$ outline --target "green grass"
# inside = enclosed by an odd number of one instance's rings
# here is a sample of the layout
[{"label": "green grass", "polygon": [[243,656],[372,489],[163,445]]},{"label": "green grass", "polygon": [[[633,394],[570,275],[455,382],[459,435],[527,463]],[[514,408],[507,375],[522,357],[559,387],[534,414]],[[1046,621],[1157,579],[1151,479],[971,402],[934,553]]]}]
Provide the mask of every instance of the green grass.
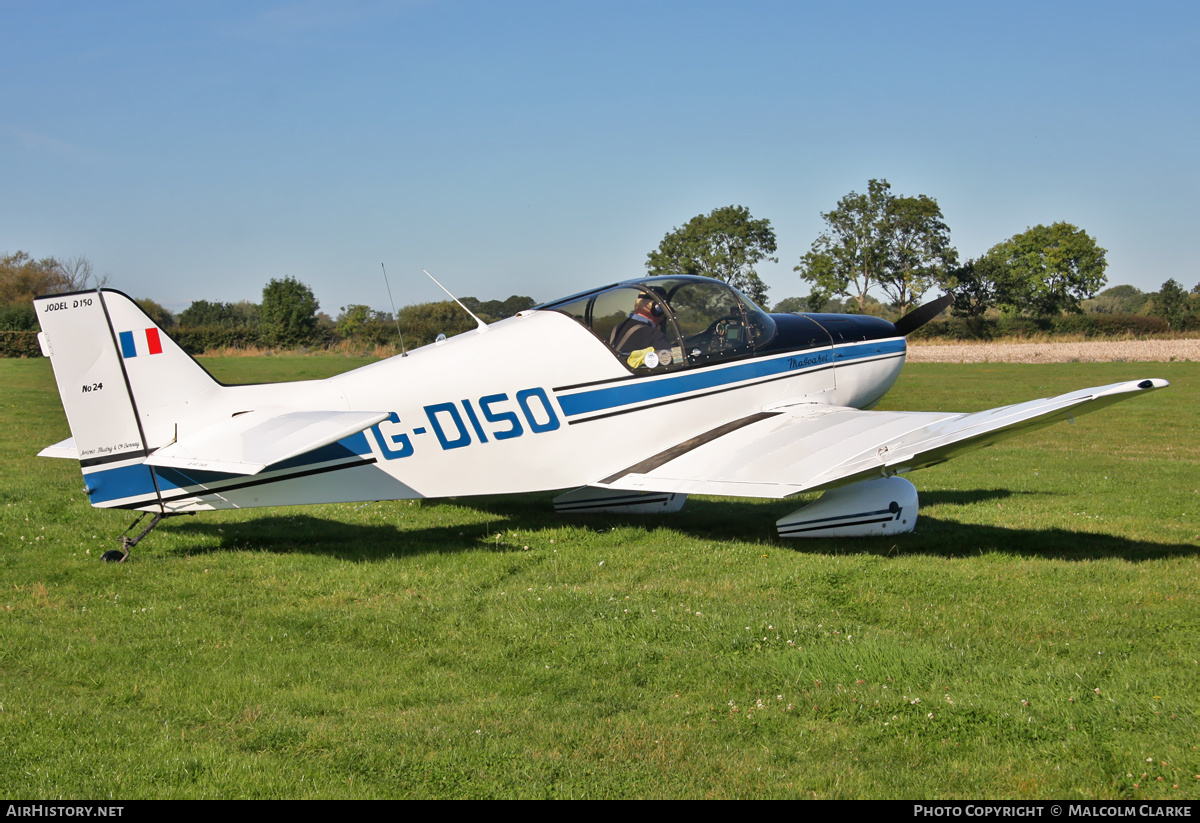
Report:
[{"label": "green grass", "polygon": [[[799,503],[696,498],[678,515],[651,518],[557,517],[547,495],[254,510],[171,519],[139,546],[130,564],[102,564],[98,558],[132,517],[87,507],[75,464],[31,455],[68,434],[46,360],[5,361],[0,448],[0,794],[7,798],[302,797],[577,797],[1196,798],[1200,793],[1198,568],[1200,364],[911,365],[887,401],[888,408],[972,410],[1124,379],[1162,375],[1173,387],[915,474],[923,505],[916,533],[887,540],[781,541],[772,523]],[[357,364],[341,357],[207,359],[204,364],[227,382],[324,376]]]}]

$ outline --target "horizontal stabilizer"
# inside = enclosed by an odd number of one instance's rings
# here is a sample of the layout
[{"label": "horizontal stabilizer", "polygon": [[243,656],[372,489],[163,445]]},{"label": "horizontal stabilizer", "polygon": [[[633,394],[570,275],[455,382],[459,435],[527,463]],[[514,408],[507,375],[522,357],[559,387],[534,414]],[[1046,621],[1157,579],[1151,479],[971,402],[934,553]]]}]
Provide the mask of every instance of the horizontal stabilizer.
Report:
[{"label": "horizontal stabilizer", "polygon": [[1155,379],[1114,384],[969,414],[871,411],[809,404],[773,409],[774,414],[713,438],[695,437],[693,448],[676,447],[595,484],[610,489],[776,498],[840,486],[853,481],[897,474],[939,463],[964,452],[981,448],[1020,432],[1041,427],[1105,407],[1133,395],[1169,385],[1166,380]]},{"label": "horizontal stabilizer", "polygon": [[155,452],[145,461],[148,465],[206,470],[246,475],[256,474],[269,466],[311,451],[357,433],[388,418],[387,412],[311,411],[282,413],[277,410],[259,410],[240,414],[191,434]]},{"label": "horizontal stabilizer", "polygon": [[45,448],[37,454],[40,457],[46,457],[72,459],[79,460],[78,451],[75,444],[74,438],[70,437],[60,442]]}]

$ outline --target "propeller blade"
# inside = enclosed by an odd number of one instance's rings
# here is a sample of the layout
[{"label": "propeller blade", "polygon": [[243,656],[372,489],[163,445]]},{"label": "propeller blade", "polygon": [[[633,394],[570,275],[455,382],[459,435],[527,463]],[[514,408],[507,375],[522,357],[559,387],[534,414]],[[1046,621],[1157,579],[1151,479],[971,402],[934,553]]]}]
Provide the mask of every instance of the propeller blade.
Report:
[{"label": "propeller blade", "polygon": [[954,302],[953,294],[946,294],[938,299],[920,306],[899,319],[894,324],[898,334],[906,336],[920,327],[926,324]]}]

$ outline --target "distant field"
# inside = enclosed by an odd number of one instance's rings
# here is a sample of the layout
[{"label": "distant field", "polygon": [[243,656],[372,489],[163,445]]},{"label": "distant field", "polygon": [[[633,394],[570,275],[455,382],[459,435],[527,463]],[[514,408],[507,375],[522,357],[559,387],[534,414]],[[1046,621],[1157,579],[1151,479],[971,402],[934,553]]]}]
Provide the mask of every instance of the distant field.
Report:
[{"label": "distant field", "polygon": [[1069,340],[1049,339],[1035,342],[1014,340],[990,341],[925,341],[909,343],[909,362],[999,362],[1022,363],[1085,362],[1160,362],[1183,361],[1200,362],[1200,338],[1184,338],[1131,340]]},{"label": "distant field", "polygon": [[[1200,567],[1200,363],[912,364],[886,400],[886,408],[973,410],[1121,380],[1165,376],[1169,388],[912,475],[923,501],[916,533],[887,540],[781,541],[772,522],[800,504],[697,497],[678,515],[648,518],[554,515],[547,495],[224,512],[167,521],[122,565],[98,561],[132,517],[88,508],[76,464],[32,455],[68,435],[47,360],[1,360],[0,455],[0,795],[6,798],[391,797],[1200,798]],[[324,377],[363,362],[338,357],[202,358],[226,382]]]}]

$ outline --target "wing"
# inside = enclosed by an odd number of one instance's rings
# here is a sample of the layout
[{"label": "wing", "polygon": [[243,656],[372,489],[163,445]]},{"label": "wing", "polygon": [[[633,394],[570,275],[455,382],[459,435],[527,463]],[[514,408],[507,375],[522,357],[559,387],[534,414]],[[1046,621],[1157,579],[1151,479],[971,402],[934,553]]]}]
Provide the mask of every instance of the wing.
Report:
[{"label": "wing", "polygon": [[1091,412],[1131,396],[1167,386],[1166,380],[1154,379],[1115,384],[968,414],[908,412],[878,412],[810,404],[773,409],[720,427],[593,484],[602,488],[627,490],[776,498],[834,487],[872,477],[889,476],[940,463],[959,454],[981,448],[1018,433]]},{"label": "wing", "polygon": [[145,462],[149,465],[201,469],[247,475],[257,474],[266,467],[311,451],[357,433],[388,418],[389,413],[337,411],[307,411],[283,413],[260,410],[238,415],[198,431],[154,452]]}]

